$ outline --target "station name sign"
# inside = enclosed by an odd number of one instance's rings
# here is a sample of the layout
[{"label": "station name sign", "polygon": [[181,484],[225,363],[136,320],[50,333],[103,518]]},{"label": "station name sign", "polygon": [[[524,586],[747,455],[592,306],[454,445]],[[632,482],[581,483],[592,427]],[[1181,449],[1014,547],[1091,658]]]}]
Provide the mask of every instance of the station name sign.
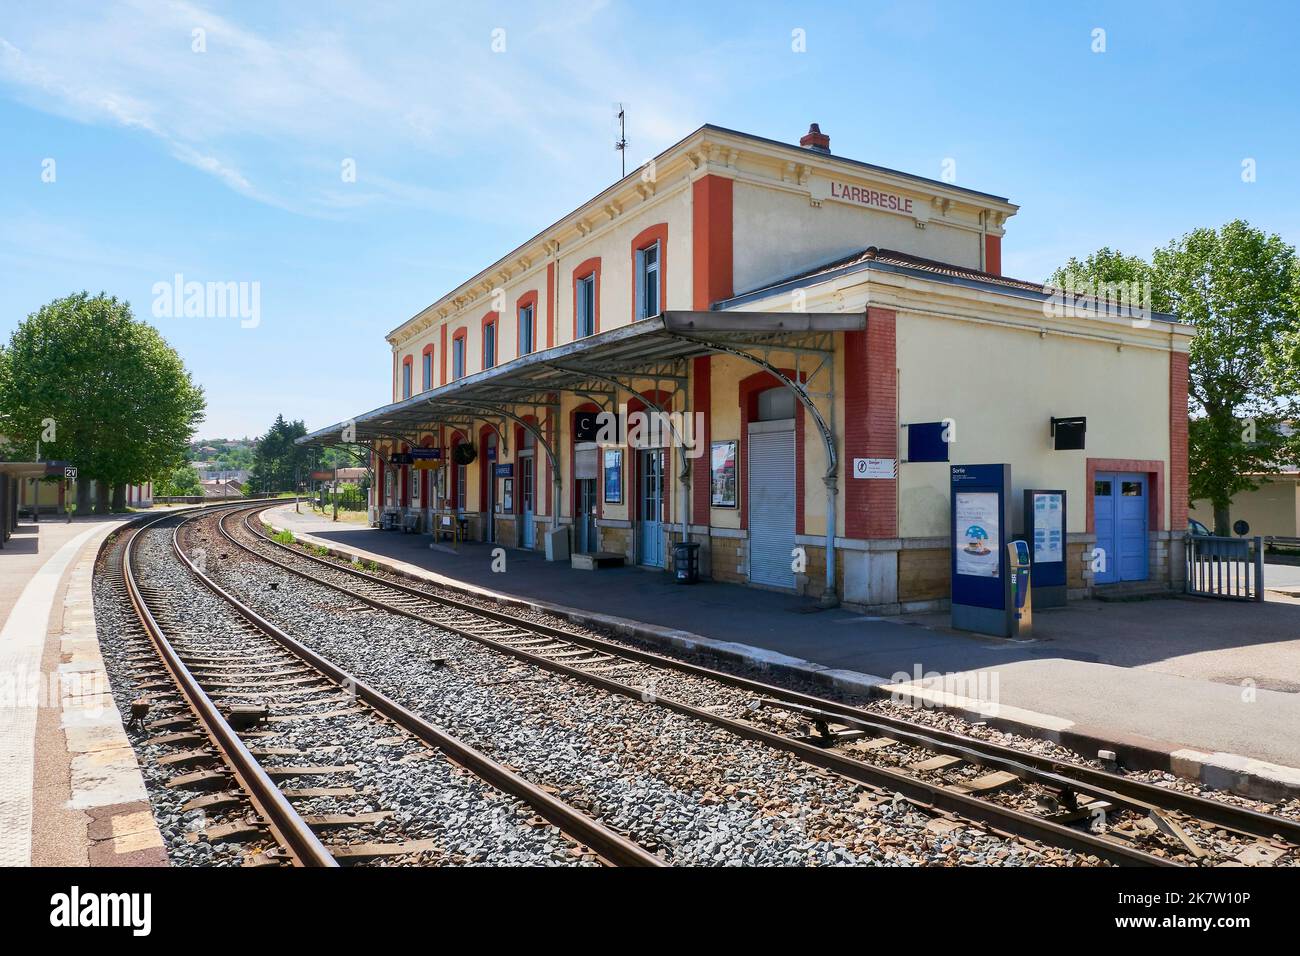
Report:
[{"label": "station name sign", "polygon": [[846,184],[831,180],[830,185],[830,198],[846,202],[850,202],[895,212],[909,214],[913,213],[913,201],[909,198],[864,187]]}]

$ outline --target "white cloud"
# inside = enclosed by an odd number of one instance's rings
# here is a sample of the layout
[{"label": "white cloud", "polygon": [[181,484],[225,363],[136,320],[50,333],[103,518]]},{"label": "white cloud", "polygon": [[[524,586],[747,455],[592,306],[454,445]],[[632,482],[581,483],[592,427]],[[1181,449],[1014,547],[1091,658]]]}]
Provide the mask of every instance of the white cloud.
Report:
[{"label": "white cloud", "polygon": [[[635,44],[636,31],[619,30],[618,14],[601,2],[498,14],[507,35],[507,53],[490,50],[492,18],[456,5],[434,12],[422,4],[367,7],[308,24],[300,8],[249,8],[260,17],[257,29],[192,2],[134,3],[12,11],[0,37],[0,87],[27,105],[80,122],[116,125],[155,136],[177,160],[216,177],[241,195],[310,215],[337,215],[375,202],[437,210],[464,200],[464,182],[446,182],[443,174],[463,161],[482,186],[497,168],[519,170],[521,153],[535,182],[556,174],[571,182],[574,164],[589,170],[593,156],[608,154],[611,180],[617,171],[609,113],[615,100],[628,101],[635,160],[650,156],[703,121],[707,97],[725,89],[726,70],[739,75],[747,68],[742,47],[658,50],[653,58],[631,56],[619,43]],[[358,157],[358,183],[341,184],[337,165],[343,157]],[[205,29],[206,53],[191,51],[192,30]]]}]

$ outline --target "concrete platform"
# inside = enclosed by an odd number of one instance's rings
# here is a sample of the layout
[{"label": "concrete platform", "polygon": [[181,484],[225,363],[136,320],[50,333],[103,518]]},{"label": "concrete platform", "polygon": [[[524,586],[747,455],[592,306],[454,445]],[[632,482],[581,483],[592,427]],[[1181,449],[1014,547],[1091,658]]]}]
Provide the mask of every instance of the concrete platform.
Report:
[{"label": "concrete platform", "polygon": [[92,593],[93,564],[100,544],[127,515],[22,523],[0,554],[0,768],[0,866],[166,865],[167,857],[147,799],[144,783],[111,695],[99,650]]},{"label": "concrete platform", "polygon": [[709,582],[684,587],[662,572],[628,567],[583,574],[534,552],[508,549],[505,571],[494,571],[490,546],[473,544],[430,550],[427,538],[346,525],[283,505],[270,513],[271,523],[317,543],[445,584],[553,610],[573,620],[600,624],[643,638],[688,648],[698,647],[863,694],[888,696],[920,706],[938,707],[1014,731],[1055,740],[1089,755],[1102,748],[1117,750],[1128,767],[1164,769],[1264,799],[1300,792],[1300,601],[1273,595],[1261,605],[1180,598],[1130,603],[1080,602],[1036,614],[1034,639],[1011,642],[951,630],[946,613],[874,618],[843,609],[823,611],[813,601],[782,593]]}]

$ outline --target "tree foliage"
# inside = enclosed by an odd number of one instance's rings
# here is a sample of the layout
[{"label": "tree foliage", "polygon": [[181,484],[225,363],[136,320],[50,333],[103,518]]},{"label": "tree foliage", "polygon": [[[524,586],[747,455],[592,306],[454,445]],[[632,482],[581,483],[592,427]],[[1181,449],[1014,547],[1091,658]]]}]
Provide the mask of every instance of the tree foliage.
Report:
[{"label": "tree foliage", "polygon": [[1218,229],[1199,228],[1154,251],[1150,262],[1104,248],[1082,260],[1072,259],[1052,276],[1053,283],[1150,281],[1152,308],[1173,314],[1196,329],[1189,353],[1189,445],[1190,499],[1209,501],[1215,513],[1215,533],[1228,535],[1229,506],[1235,494],[1258,487],[1261,477],[1295,461],[1298,447],[1282,425],[1294,416],[1300,384],[1300,264],[1293,246],[1238,219]]},{"label": "tree foliage", "polygon": [[288,423],[280,413],[266,433],[259,440],[255,451],[253,468],[248,483],[249,490],[260,492],[296,490],[298,482],[307,481],[318,460],[318,450],[297,445],[294,440],[307,434],[306,426],[300,419]]},{"label": "tree foliage", "polygon": [[197,471],[187,463],[174,469],[163,478],[155,483],[154,495],[166,497],[202,495],[202,488]]},{"label": "tree foliage", "polygon": [[1122,284],[1151,282],[1153,278],[1151,265],[1138,256],[1130,256],[1106,246],[1086,256],[1083,260],[1072,257],[1049,278],[1048,283],[1059,288],[1089,284]]},{"label": "tree foliage", "polygon": [[55,300],[29,316],[15,330],[0,362],[0,427],[22,456],[35,456],[38,440],[43,460],[66,460],[79,468],[80,476],[116,486],[147,481],[183,462],[192,431],[202,419],[205,406],[202,390],[193,383],[179,356],[152,326],[134,319],[129,304],[101,293],[93,297],[84,292]]}]

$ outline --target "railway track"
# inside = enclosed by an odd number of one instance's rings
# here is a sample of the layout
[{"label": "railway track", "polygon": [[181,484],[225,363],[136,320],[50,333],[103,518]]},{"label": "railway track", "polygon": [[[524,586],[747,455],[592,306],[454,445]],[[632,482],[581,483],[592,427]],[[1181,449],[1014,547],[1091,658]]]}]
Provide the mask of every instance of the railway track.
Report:
[{"label": "railway track", "polygon": [[131,718],[155,733],[150,741],[173,752],[159,761],[177,772],[168,785],[200,794],[182,805],[183,812],[200,812],[214,821],[214,837],[243,841],[249,865],[284,862],[299,866],[337,866],[336,862],[258,764],[228,720],[205,693],[169,641],[135,576],[135,549],[139,534],[162,518],[120,532],[124,538],[109,550],[106,571],[112,587],[133,609],[137,618],[124,636],[139,689],[145,692],[131,704]]},{"label": "railway track", "polygon": [[[1086,853],[1120,865],[1296,864],[1300,842],[1300,823],[1090,768],[1051,759],[722,672],[543,623],[378,575],[274,541],[258,525],[260,507],[224,515],[219,529],[228,542],[291,573],[336,589],[370,606],[429,624],[546,670],[572,677],[615,694],[638,698],[790,753],[807,763],[907,799],[931,812],[979,822],[996,832]],[[739,692],[728,704],[700,704],[692,699],[716,700],[716,694],[698,692],[702,682]]]},{"label": "railway track", "polygon": [[[401,795],[407,777],[416,777],[425,794],[448,794],[454,776],[478,805],[495,802],[494,831],[503,844],[529,845],[519,834],[554,830],[569,849],[568,862],[597,862],[612,865],[663,866],[656,856],[433,725],[306,648],[212,581],[179,547],[180,528],[208,513],[167,515],[142,524],[109,558],[108,569],[135,611],[140,634],[128,637],[128,648],[142,694],[132,705],[132,715],[157,734],[147,741],[172,751],[158,761],[178,772],[166,785],[200,794],[183,805],[184,812],[202,811],[209,822],[192,839],[240,844],[245,865],[419,864],[469,861],[449,855],[439,839],[423,835],[432,822],[393,806],[376,806],[376,801]],[[149,571],[159,549],[145,559],[141,542],[169,531],[168,553],[191,581],[232,613],[227,622],[192,613],[199,596]],[[540,855],[521,862],[545,862],[545,838]]]}]

